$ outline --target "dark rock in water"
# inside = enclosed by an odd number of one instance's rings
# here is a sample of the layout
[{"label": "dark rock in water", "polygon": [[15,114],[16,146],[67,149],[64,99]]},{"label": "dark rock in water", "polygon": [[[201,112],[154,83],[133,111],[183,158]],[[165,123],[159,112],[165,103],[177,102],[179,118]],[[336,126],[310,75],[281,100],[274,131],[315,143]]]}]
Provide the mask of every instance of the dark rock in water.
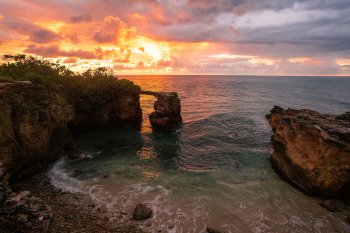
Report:
[{"label": "dark rock in water", "polygon": [[223,233],[210,227],[207,227],[206,229],[208,233]]},{"label": "dark rock in water", "polygon": [[150,122],[153,128],[158,130],[171,131],[176,129],[180,127],[182,121],[181,112],[181,107],[180,100],[176,92],[162,92],[154,94],[156,95],[157,99],[154,104],[154,110],[149,116]]},{"label": "dark rock in water", "polygon": [[133,219],[136,220],[142,220],[150,218],[153,212],[152,209],[141,203],[137,204],[133,214]]},{"label": "dark rock in water", "polygon": [[325,208],[329,211],[334,212],[341,212],[341,211],[345,210],[345,205],[342,201],[338,200],[323,200],[320,204],[321,206]]},{"label": "dark rock in water", "polygon": [[307,194],[323,197],[340,197],[342,198],[350,196],[350,122],[346,121],[338,120],[333,116],[319,113],[314,111],[305,109],[299,110],[288,109],[286,110],[276,106],[271,111],[269,118],[269,122],[272,127],[273,135],[271,139],[274,150],[270,158],[272,165],[275,170],[281,177]]}]

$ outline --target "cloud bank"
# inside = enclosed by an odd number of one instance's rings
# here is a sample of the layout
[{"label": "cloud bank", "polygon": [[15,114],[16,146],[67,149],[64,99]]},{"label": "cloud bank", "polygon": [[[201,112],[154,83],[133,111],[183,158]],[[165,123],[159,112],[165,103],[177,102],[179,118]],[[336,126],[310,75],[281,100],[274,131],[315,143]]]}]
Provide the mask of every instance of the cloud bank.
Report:
[{"label": "cloud bank", "polygon": [[57,0],[48,1],[40,0],[0,0],[0,54],[23,52],[55,59],[71,66],[78,71],[88,66],[103,65],[121,74],[166,73],[181,74],[185,73],[222,74],[302,75],[350,75],[350,5],[347,0],[206,0],[199,1],[189,0],[127,0],[123,1],[99,0],[79,1]]}]

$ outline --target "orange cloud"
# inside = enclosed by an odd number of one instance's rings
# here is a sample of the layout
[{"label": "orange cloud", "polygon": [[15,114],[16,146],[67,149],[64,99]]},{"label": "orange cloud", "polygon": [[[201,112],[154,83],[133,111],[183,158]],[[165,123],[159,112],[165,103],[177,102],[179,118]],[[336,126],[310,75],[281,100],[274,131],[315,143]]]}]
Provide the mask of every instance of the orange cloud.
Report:
[{"label": "orange cloud", "polygon": [[320,65],[321,63],[321,61],[317,59],[308,57],[297,57],[295,58],[289,58],[288,61],[292,63],[299,63],[311,65]]},{"label": "orange cloud", "polygon": [[[55,59],[56,61],[71,65],[75,70],[79,71],[90,66],[104,66],[114,69],[121,73],[180,73],[231,74],[247,74],[256,73],[261,74],[308,73],[338,73],[346,74],[349,69],[349,58],[342,53],[342,59],[333,54],[316,58],[312,57],[314,52],[312,46],[307,47],[308,42],[317,43],[313,40],[306,40],[301,44],[289,42],[289,38],[281,41],[277,40],[288,34],[294,38],[296,34],[280,33],[277,27],[273,27],[272,34],[266,28],[262,31],[245,28],[239,31],[236,26],[241,21],[232,18],[243,16],[251,9],[259,10],[258,6],[238,1],[196,1],[192,0],[180,1],[137,0],[119,1],[90,0],[82,4],[78,1],[57,1],[47,2],[40,0],[34,1],[0,1],[0,53],[26,53]],[[338,44],[339,48],[343,47],[346,52],[346,45]],[[252,28],[258,21],[249,24]],[[281,36],[275,36],[277,32]]]}]

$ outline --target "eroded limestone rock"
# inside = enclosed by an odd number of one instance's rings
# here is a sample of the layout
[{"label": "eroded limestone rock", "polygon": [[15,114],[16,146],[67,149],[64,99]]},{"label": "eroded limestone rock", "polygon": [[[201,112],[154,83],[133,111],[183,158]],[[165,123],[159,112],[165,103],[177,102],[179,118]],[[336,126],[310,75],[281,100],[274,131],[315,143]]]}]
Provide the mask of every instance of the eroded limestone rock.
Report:
[{"label": "eroded limestone rock", "polygon": [[19,178],[38,172],[49,163],[57,159],[62,148],[71,144],[71,134],[67,126],[67,122],[73,118],[73,108],[62,95],[48,91],[44,86],[27,83],[7,83],[5,84],[0,84],[0,162],[6,170],[7,175],[15,176]]},{"label": "eroded limestone rock", "polygon": [[181,113],[181,107],[180,100],[176,92],[161,92],[155,94],[157,100],[154,104],[154,109],[155,111],[151,113],[149,117],[151,125],[154,129],[170,131],[179,128],[181,125],[182,120]]},{"label": "eroded limestone rock", "polygon": [[337,120],[334,116],[322,114],[309,110],[297,110],[289,109],[285,110],[279,107],[274,107],[268,117],[273,130],[272,142],[274,150],[271,156],[271,161],[274,168],[280,176],[307,194],[325,197],[347,197],[350,193],[350,122],[341,120]]}]

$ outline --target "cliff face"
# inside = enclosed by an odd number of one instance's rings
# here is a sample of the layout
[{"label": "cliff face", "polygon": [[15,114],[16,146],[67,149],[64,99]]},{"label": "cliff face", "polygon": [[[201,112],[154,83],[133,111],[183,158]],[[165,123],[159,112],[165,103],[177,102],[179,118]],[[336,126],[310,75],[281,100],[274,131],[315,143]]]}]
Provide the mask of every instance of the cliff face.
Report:
[{"label": "cliff face", "polygon": [[137,124],[141,122],[142,118],[142,111],[140,105],[140,95],[138,94],[124,93],[123,95],[119,95],[115,97],[110,101],[102,106],[96,111],[87,113],[83,112],[75,111],[74,118],[69,123],[70,129],[76,132],[103,127],[107,125],[114,124],[120,125],[127,124]]},{"label": "cliff face", "polygon": [[336,120],[334,117],[309,110],[285,110],[279,107],[274,107],[269,116],[269,122],[273,130],[272,143],[274,150],[271,156],[271,161],[274,168],[280,176],[307,194],[325,197],[343,197],[350,194],[350,122],[346,121]]},{"label": "cliff face", "polygon": [[0,84],[0,161],[5,169],[7,174],[12,174],[19,178],[36,172],[43,168],[46,164],[57,159],[60,150],[71,143],[70,131],[67,127],[67,122],[71,120],[73,115],[73,110],[72,106],[68,104],[65,98],[57,94],[51,93],[42,86],[34,85],[27,83],[10,83],[8,84]]},{"label": "cliff face", "polygon": [[0,83],[0,165],[5,171],[5,175],[2,180],[6,182],[10,176],[15,179],[38,172],[49,163],[55,161],[63,150],[71,146],[71,138],[72,132],[87,130],[104,126],[108,124],[135,124],[141,121],[142,117],[142,112],[140,106],[139,94],[131,94],[126,93],[118,95],[113,99],[107,103],[100,106],[96,111],[87,113],[82,113],[76,110],[76,106],[72,105],[66,96],[64,96],[64,91],[60,92],[52,92],[43,86],[31,84],[30,82],[17,82],[15,83]]}]

